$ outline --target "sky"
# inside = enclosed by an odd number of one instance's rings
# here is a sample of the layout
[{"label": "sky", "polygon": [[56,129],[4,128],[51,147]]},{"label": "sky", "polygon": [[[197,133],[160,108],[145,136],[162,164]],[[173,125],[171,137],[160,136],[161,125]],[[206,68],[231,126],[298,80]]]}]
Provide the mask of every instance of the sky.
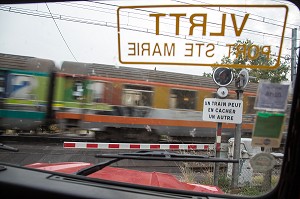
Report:
[{"label": "sky", "polygon": [[[202,3],[205,1],[191,0],[182,2],[178,0],[166,1],[101,1],[97,3],[93,2],[57,3],[50,3],[23,5],[0,5],[0,53],[30,56],[53,60],[59,67],[63,61],[72,61],[113,65],[116,67],[123,66],[137,67],[199,75],[203,73],[213,71],[209,65],[220,61],[223,55],[228,54],[228,44],[235,43],[236,39],[244,40],[249,38],[259,45],[272,45],[272,53],[278,54],[279,50],[281,35],[284,13],[284,9],[278,9],[275,16],[273,10],[269,9],[258,10],[249,8],[244,8],[238,12],[233,8],[225,8],[221,14],[209,8],[152,9],[121,9],[120,16],[120,42],[121,58],[127,62],[138,62],[133,64],[121,64],[119,57],[117,13],[118,6],[145,5],[154,4],[158,5],[167,4],[185,5]],[[282,47],[282,57],[290,56],[292,28],[297,28],[298,44],[300,40],[299,30],[300,26],[300,19],[299,10],[293,6],[289,6],[288,20]],[[159,45],[160,49],[164,49],[164,44],[176,46],[175,56],[159,56],[157,52],[151,56],[128,56],[133,53],[133,44],[149,43],[153,49],[148,51],[153,53],[155,44]],[[204,29],[200,29],[191,36],[189,32],[191,24],[189,20],[191,15],[200,11],[207,14],[206,36],[202,34]],[[149,13],[185,13],[186,17],[180,19],[180,34],[176,35],[175,17],[160,17],[160,35],[155,35],[157,22],[154,17],[149,17]],[[228,13],[235,13],[237,28],[239,29],[246,12],[251,14],[240,36],[231,36],[234,32],[233,26],[233,20]],[[141,62],[180,63],[207,63],[208,67],[200,66],[175,65],[136,64]],[[225,36],[210,36],[210,32],[218,32],[222,26],[222,13],[226,13]],[[201,55],[196,56],[197,52],[193,50],[193,56],[183,56],[190,53],[189,44],[196,48],[201,44]],[[249,4],[258,3],[254,1],[231,1],[231,3]],[[272,0],[271,4],[279,4],[282,2]],[[215,51],[207,51],[213,45]],[[223,3],[225,1],[217,1]]]}]

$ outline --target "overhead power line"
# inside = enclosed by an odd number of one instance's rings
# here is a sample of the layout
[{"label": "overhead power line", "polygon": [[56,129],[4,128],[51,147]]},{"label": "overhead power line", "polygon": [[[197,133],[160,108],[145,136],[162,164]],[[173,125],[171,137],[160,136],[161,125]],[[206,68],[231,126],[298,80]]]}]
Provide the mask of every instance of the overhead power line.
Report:
[{"label": "overhead power line", "polygon": [[[276,26],[281,26],[277,24],[279,23],[277,22],[283,23],[282,21],[276,20],[272,18],[268,18],[257,14],[251,14],[251,15],[262,18],[263,20],[268,19],[269,21],[273,21],[274,23],[264,21],[252,18],[252,20],[253,20],[270,24]],[[109,3],[105,3],[97,1],[89,1],[89,3],[92,3],[97,4],[110,6],[115,7],[119,7],[119,5],[111,4]],[[300,26],[295,24],[290,23],[287,23],[287,26],[286,28],[291,29]],[[186,2],[178,0],[173,0],[171,1],[177,2],[183,4],[192,5],[196,5],[191,3],[187,4]],[[199,2],[203,4],[210,5],[214,5],[204,2],[195,0],[193,1]],[[141,9],[138,9],[145,12],[146,12],[155,13],[153,12]],[[227,9],[232,10],[236,12],[243,12],[235,9],[234,9]],[[207,9],[215,10],[216,9],[210,8],[204,8]],[[224,11],[223,11],[217,10],[223,13],[227,13]],[[93,6],[90,6],[90,7],[95,8],[94,4]],[[288,26],[288,25],[293,26],[295,26],[293,27],[289,27]],[[240,16],[242,17],[244,16],[238,15],[236,16]],[[87,6],[89,7],[88,5],[85,6]],[[178,5],[180,5],[179,3]]]},{"label": "overhead power line", "polygon": [[[92,19],[81,18],[77,18],[72,16],[68,16],[59,14],[55,14],[60,17],[56,19],[62,20],[66,20],[66,18],[68,18],[67,21],[70,21],[83,23],[95,25],[102,25],[98,22],[102,23],[106,26],[109,22],[100,21]],[[1,9],[1,7],[6,8],[1,10],[6,11],[22,14],[24,14],[31,15],[41,17],[46,17],[44,12],[21,8],[15,8],[10,6],[9,8],[5,7],[6,6],[0,6],[0,11]],[[259,31],[245,29],[243,30],[250,33],[248,34],[253,34],[258,35],[256,34],[261,34],[265,36],[268,36],[280,38],[283,36],[270,33],[267,33]],[[221,24],[216,23],[208,22],[208,24],[219,25]],[[292,38],[288,36],[285,36],[284,39],[286,39],[290,40]],[[144,18],[142,18],[130,16],[132,18],[139,19],[143,19],[144,21]],[[114,13],[105,12],[107,13],[115,15],[117,13],[113,12]],[[172,25],[172,24],[161,22],[163,24]],[[232,28],[234,28],[227,25],[224,26]],[[74,5],[66,5],[69,6],[74,7]],[[136,26],[135,26],[131,26],[133,27],[140,28]],[[83,9],[88,9],[86,8],[80,8]],[[116,5],[111,5],[114,6],[118,6]],[[97,4],[99,3],[101,2],[97,2]],[[107,5],[107,3],[104,4]],[[64,17],[64,19],[61,18]],[[278,24],[275,25],[278,26]]]},{"label": "overhead power line", "polygon": [[[60,30],[55,20],[55,19],[80,23],[88,24],[93,25],[104,26],[113,28],[117,28],[117,24],[116,23],[101,21],[93,19],[80,18],[76,17],[57,14],[53,15],[50,10],[47,4],[47,7],[49,11],[49,13],[44,12],[40,11],[27,9],[23,8],[19,8],[8,6],[2,5],[4,6],[0,6],[0,10],[7,11],[15,13],[29,15],[38,17],[51,18],[53,19],[65,43],[75,60],[77,61],[74,55],[69,47]],[[135,29],[140,27],[136,26],[130,26],[125,27],[122,27],[122,29],[130,30],[131,31],[142,32],[151,34],[155,34],[155,30],[149,29],[143,30],[139,29]],[[196,39],[188,38],[186,36],[182,35],[174,36],[172,33],[168,32],[163,33],[165,34],[160,34],[162,35],[175,38],[186,39],[186,40],[199,42],[203,38]],[[268,36],[281,38],[281,36],[279,35],[268,33],[253,31],[251,31],[253,32],[248,34],[255,34],[259,33]],[[211,41],[216,43],[216,45],[223,46],[225,45],[220,44],[221,42],[209,39],[207,39],[207,41]],[[284,39],[288,39],[290,40],[291,38],[286,36]],[[115,12],[111,13],[107,12],[110,14],[114,14],[115,16]],[[69,4],[69,6],[74,6]],[[277,48],[279,47],[275,46],[273,46]],[[143,18],[139,18],[137,19],[141,19]],[[203,43],[207,43],[209,42],[205,42]],[[106,2],[105,5],[107,4]]]},{"label": "overhead power line", "polygon": [[[114,12],[103,11],[97,10],[97,8],[102,9],[101,7],[98,7],[94,5],[93,6],[84,4],[76,3],[68,4],[70,3],[56,3],[67,6],[81,8],[79,9],[89,10],[102,12],[110,14],[115,15],[115,10],[109,8],[106,10],[113,10]],[[278,24],[278,22],[282,23],[284,22],[264,17],[257,15],[252,15],[254,16],[258,16],[264,19],[260,20],[253,18],[249,18],[249,19],[267,24],[269,24],[273,26],[283,27],[283,25]],[[258,34],[262,34],[267,36],[271,36],[281,38],[281,35],[272,34],[270,33],[266,33],[249,29],[245,29],[242,31],[249,32],[249,34],[253,34],[257,35]],[[133,16],[133,15],[146,16],[146,14],[140,13],[135,13],[128,11],[127,10],[128,15],[122,15],[126,17],[130,14],[132,14],[129,18],[145,20],[145,18],[142,18]],[[97,4],[115,7],[118,7],[118,5],[100,2],[96,2],[93,1],[88,3],[93,3],[97,5]],[[212,22],[207,22],[208,25],[212,27],[218,27],[222,24],[218,23]],[[155,12],[143,9],[135,9],[143,12],[150,13],[155,13]],[[168,25],[174,25],[174,22],[173,24],[164,22],[160,22],[161,24]],[[225,25],[225,27],[233,29],[233,26]],[[271,21],[275,21],[275,23],[264,21],[266,19],[267,19]],[[291,39],[291,37],[286,36],[285,39]],[[226,12],[218,10],[219,12],[226,13],[228,12]],[[197,22],[201,22],[201,20],[194,20]],[[184,28],[188,28],[189,27],[183,26],[180,27]],[[189,20],[187,19],[189,18],[184,17],[181,18]],[[245,16],[239,15],[236,16],[244,17]],[[174,0],[174,1],[178,2],[182,2],[180,1]],[[171,19],[169,20],[175,21],[175,19]],[[285,27],[288,28],[293,29],[290,27]],[[206,9],[210,9],[210,8],[204,8]],[[211,9],[212,10],[216,10],[212,8]],[[232,9],[232,10],[237,11],[237,10]]]},{"label": "overhead power line", "polygon": [[73,57],[76,61],[77,62],[78,62],[72,51],[69,46],[64,37],[61,31],[60,30],[60,29],[53,16],[47,4],[48,3],[45,3],[50,14],[59,32],[65,44]]},{"label": "overhead power line", "polygon": [[[263,19],[263,22],[266,23],[273,25],[277,25],[276,23],[283,23],[282,21],[276,20],[272,18],[270,18],[256,14],[251,13],[252,16],[255,16]],[[286,28],[290,29],[294,29],[292,28],[296,27],[300,26],[295,24],[289,23],[285,24],[287,25]],[[243,13],[247,13],[247,12],[231,8],[226,8],[229,10],[234,10],[232,11]],[[204,4],[212,5],[214,4],[210,4],[202,1],[197,0],[193,0],[193,1],[198,2]],[[187,4],[183,1],[177,0],[171,0],[173,1],[184,4]],[[266,19],[270,21],[275,22],[275,23],[267,22],[265,21]],[[257,19],[253,19],[251,20],[260,21],[260,22],[262,21]],[[273,0],[273,1],[277,2],[281,2],[279,1]],[[247,4],[245,4],[245,7],[247,7]],[[288,27],[290,26],[294,26],[294,27]],[[224,13],[226,13],[225,11]]]}]

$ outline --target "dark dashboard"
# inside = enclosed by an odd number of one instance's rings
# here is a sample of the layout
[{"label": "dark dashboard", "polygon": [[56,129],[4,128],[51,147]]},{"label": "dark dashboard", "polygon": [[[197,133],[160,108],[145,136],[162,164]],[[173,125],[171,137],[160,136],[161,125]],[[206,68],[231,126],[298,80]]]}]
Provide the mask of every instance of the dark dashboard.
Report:
[{"label": "dark dashboard", "polygon": [[148,199],[163,198],[177,199],[184,198],[211,198],[206,196],[208,194],[198,195],[192,195],[189,193],[185,193],[173,190],[168,193],[158,188],[153,188],[145,189],[145,187],[137,186],[130,186],[120,183],[115,183],[77,176],[75,177],[71,175],[54,173],[48,171],[44,172],[31,169],[23,168],[14,165],[0,164],[0,184],[1,196],[5,195],[11,198],[23,197],[28,198],[74,198],[72,199],[81,198],[98,198],[121,198],[125,199],[140,198],[150,198]]}]

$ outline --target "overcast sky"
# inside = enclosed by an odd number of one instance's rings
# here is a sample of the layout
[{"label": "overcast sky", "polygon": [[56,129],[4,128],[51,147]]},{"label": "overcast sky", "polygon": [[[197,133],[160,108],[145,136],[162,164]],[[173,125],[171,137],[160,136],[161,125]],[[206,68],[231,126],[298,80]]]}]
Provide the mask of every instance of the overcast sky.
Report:
[{"label": "overcast sky", "polygon": [[[73,61],[114,65],[117,67],[121,65],[118,54],[117,13],[118,6],[126,5],[173,4],[182,4],[184,3],[176,0],[170,1],[142,1],[102,1],[98,3],[92,2],[85,3],[81,2],[77,2],[73,4],[65,3],[56,3],[24,5],[0,5],[0,23],[1,27],[0,36],[0,52],[3,53],[31,56],[54,60],[58,65],[63,61]],[[282,25],[284,13],[282,9],[275,13],[267,9],[256,11],[254,9],[244,8],[243,12],[237,12],[229,8],[224,12],[232,12],[244,16],[246,12],[251,14],[245,26],[243,33],[240,37],[235,37],[229,36],[230,28],[226,28],[225,37],[191,37],[184,42],[193,42],[197,41],[207,43],[214,43],[215,47],[214,56],[215,60],[209,59],[205,55],[200,58],[186,61],[214,63],[216,61],[220,62],[221,57],[227,53],[227,49],[221,46],[227,43],[233,43],[238,39],[242,40],[248,38],[260,45],[272,45],[272,53],[278,53],[280,42],[280,38],[275,35],[281,35],[282,27],[276,28],[276,24]],[[124,45],[131,41],[143,41],[143,39],[150,43],[154,43],[158,41],[153,32],[155,29],[153,22],[148,24],[149,15],[144,11],[132,12],[134,11],[124,9],[120,16],[121,26],[128,30],[122,30],[121,44],[125,49],[129,47]],[[300,40],[299,32],[300,22],[299,10],[292,6],[289,6],[289,12],[285,37],[283,45],[282,57],[290,55],[292,29],[297,27],[298,41],[298,45]],[[211,72],[211,67],[193,66],[185,66],[133,65],[127,65],[125,66],[141,67],[150,69],[165,70],[200,75],[204,72]],[[161,30],[168,36],[159,37],[159,41],[164,40],[165,44],[175,42],[177,47],[181,45],[182,39],[175,39],[175,19],[167,19],[162,22]],[[218,30],[222,21],[222,15],[216,15],[216,11],[206,9],[206,13],[210,13],[207,18],[208,23],[207,28],[207,34]],[[185,12],[188,16],[195,11],[191,9],[171,10],[164,9],[156,10],[151,9],[150,12]],[[182,23],[181,35],[185,36],[189,29],[189,22],[186,18]],[[183,59],[176,56],[177,60],[173,57],[165,58],[164,56],[163,61],[176,62],[182,62]],[[154,61],[158,57],[149,57],[147,58],[139,57],[139,60]],[[199,0],[183,1],[188,4],[189,3],[199,4],[205,2]],[[239,17],[237,20],[238,27],[241,23],[243,18]],[[281,1],[270,1],[274,4],[279,4]],[[229,15],[226,20],[232,23]],[[243,4],[247,2],[239,0],[238,2]],[[127,59],[132,61],[132,56]],[[213,1],[207,1],[210,5]],[[145,33],[146,30],[153,33]],[[218,1],[224,4],[224,1]],[[251,1],[252,4],[257,2]],[[206,49],[202,49],[203,53]]]}]

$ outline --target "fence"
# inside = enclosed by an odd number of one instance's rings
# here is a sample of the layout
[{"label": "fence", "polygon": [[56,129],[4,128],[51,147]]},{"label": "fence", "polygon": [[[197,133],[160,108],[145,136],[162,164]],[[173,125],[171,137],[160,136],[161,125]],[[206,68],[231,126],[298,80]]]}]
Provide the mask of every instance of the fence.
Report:
[{"label": "fence", "polygon": [[[238,189],[233,189],[231,185],[232,181],[232,167],[233,163],[219,163],[218,182],[218,186],[226,193],[243,195],[244,196],[257,196],[268,192],[272,190],[279,180],[281,169],[282,164],[283,156],[279,154],[273,153],[276,163],[274,167],[267,172],[257,172],[253,170],[250,164],[250,159],[254,156],[252,155],[245,158],[240,158],[239,170]],[[181,181],[186,181],[184,182],[212,185],[214,184],[214,163],[188,162],[182,162],[178,163],[181,173],[178,177]],[[189,153],[205,155],[212,155],[212,151],[201,151],[190,152],[183,152],[185,153]]]}]

